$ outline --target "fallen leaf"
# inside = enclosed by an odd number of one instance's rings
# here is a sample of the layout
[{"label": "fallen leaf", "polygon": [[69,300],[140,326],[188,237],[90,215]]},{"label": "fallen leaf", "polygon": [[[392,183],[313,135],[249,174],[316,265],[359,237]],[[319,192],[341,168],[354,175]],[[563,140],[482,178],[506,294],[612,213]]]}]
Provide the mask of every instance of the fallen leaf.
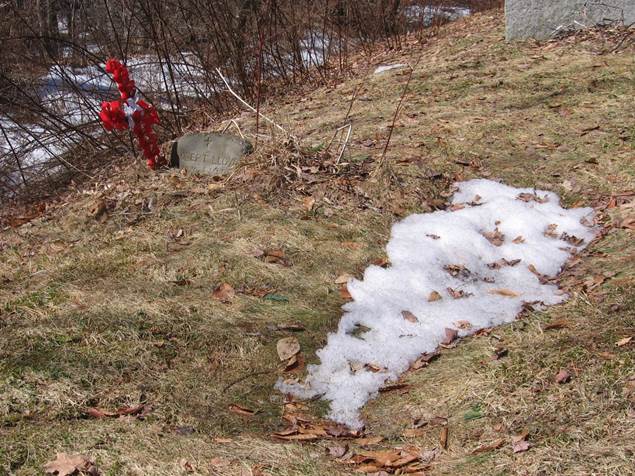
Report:
[{"label": "fallen leaf", "polygon": [[232,286],[227,283],[222,283],[216,287],[212,294],[213,298],[223,303],[231,303],[231,302],[235,295],[235,292]]},{"label": "fallen leaf", "polygon": [[308,212],[310,212],[313,208],[316,202],[316,199],[311,196],[309,197],[305,197],[303,200],[303,208]]},{"label": "fallen leaf", "polygon": [[449,428],[446,426],[442,428],[440,433],[439,440],[441,448],[446,449],[447,449],[448,445]]},{"label": "fallen leaf", "polygon": [[494,349],[494,353],[492,356],[492,360],[499,360],[504,357],[508,354],[508,349],[503,347],[498,347]]},{"label": "fallen leaf", "polygon": [[496,227],[494,231],[490,232],[482,232],[482,235],[493,245],[498,247],[503,245],[505,237],[505,235],[501,233],[497,227]]},{"label": "fallen leaf", "polygon": [[431,353],[425,353],[420,356],[411,366],[411,367],[414,371],[427,366],[432,360],[438,356],[438,352],[433,352]]},{"label": "fallen leaf", "polygon": [[441,342],[442,345],[449,345],[453,343],[458,337],[458,333],[457,329],[445,328],[444,333],[445,331],[445,337]]},{"label": "fallen leaf", "polygon": [[85,456],[79,454],[73,455],[69,455],[65,453],[57,453],[55,460],[47,463],[44,466],[45,473],[60,476],[69,476],[79,472],[83,472],[92,475],[98,475],[98,470],[92,461]]},{"label": "fallen leaf", "polygon": [[569,322],[565,320],[556,320],[558,321],[554,321],[547,324],[543,327],[543,330],[552,330],[565,328],[569,326]]},{"label": "fallen leaf", "polygon": [[341,275],[333,282],[336,284],[346,284],[350,281],[349,280],[353,278],[353,276],[349,274],[345,273]]},{"label": "fallen leaf", "polygon": [[525,431],[525,433],[518,435],[512,437],[512,445],[513,453],[519,453],[527,451],[531,446],[527,439],[528,434]]},{"label": "fallen leaf", "polygon": [[426,432],[427,431],[423,428],[411,428],[403,431],[402,436],[406,438],[415,438],[422,437]]},{"label": "fallen leaf", "polygon": [[441,294],[436,291],[433,290],[429,295],[427,300],[429,301],[427,302],[434,302],[442,299],[442,298]]},{"label": "fallen leaf", "polygon": [[621,339],[616,342],[616,346],[618,347],[622,347],[627,345],[632,341],[633,337],[631,335],[630,337],[626,337]]},{"label": "fallen leaf", "polygon": [[284,371],[287,372],[296,372],[303,369],[305,365],[304,359],[301,354],[297,354],[289,358],[285,364]]},{"label": "fallen leaf", "polygon": [[439,451],[436,447],[435,449],[422,451],[420,457],[421,461],[424,463],[429,463],[433,461],[436,457],[439,452]]},{"label": "fallen leaf", "polygon": [[284,250],[280,249],[266,249],[264,253],[263,259],[265,263],[272,264],[279,264],[285,266],[289,265],[286,259]]},{"label": "fallen leaf", "polygon": [[540,283],[543,284],[547,283],[549,281],[549,277],[545,275],[540,273],[533,264],[529,264],[528,266],[528,270],[537,277]]},{"label": "fallen leaf", "polygon": [[356,440],[356,443],[360,446],[364,447],[365,446],[372,446],[378,444],[384,440],[385,439],[381,436],[370,436],[372,437],[361,438]]},{"label": "fallen leaf", "polygon": [[476,448],[470,453],[475,454],[486,452],[487,452],[500,448],[504,445],[505,441],[504,439],[498,439],[490,443],[482,445]]},{"label": "fallen leaf", "polygon": [[466,292],[463,290],[459,290],[449,287],[445,289],[448,291],[447,292],[455,299],[459,299],[464,298],[471,296],[472,296],[472,293]]},{"label": "fallen leaf", "polygon": [[219,457],[215,457],[210,460],[210,465],[215,468],[222,468],[231,465],[231,460],[225,458]]},{"label": "fallen leaf", "polygon": [[555,381],[559,384],[563,384],[569,382],[571,378],[571,374],[566,370],[565,369],[561,369],[558,373],[555,378]]},{"label": "fallen leaf", "polygon": [[534,193],[522,193],[515,197],[519,200],[526,202],[534,201],[538,203],[545,203],[549,201],[547,196],[541,197]]},{"label": "fallen leaf", "polygon": [[179,463],[179,464],[184,471],[188,473],[192,473],[196,471],[196,469],[194,465],[185,459],[181,459]]},{"label": "fallen leaf", "polygon": [[460,320],[453,323],[460,329],[466,330],[472,328],[472,324],[469,321],[465,320]]},{"label": "fallen leaf", "polygon": [[343,247],[352,250],[357,250],[361,248],[362,246],[360,243],[347,241],[346,242],[342,242],[341,245]]},{"label": "fallen leaf", "polygon": [[345,455],[348,450],[348,446],[346,445],[342,446],[338,445],[334,446],[326,447],[326,451],[328,455],[334,458],[340,458]]},{"label": "fallen leaf", "polygon": [[340,297],[345,300],[352,300],[352,296],[348,290],[347,285],[346,286],[345,284],[340,286],[339,291]]},{"label": "fallen leaf", "polygon": [[522,235],[520,235],[518,236],[511,241],[515,244],[520,244],[525,243],[525,240]]},{"label": "fallen leaf", "polygon": [[557,224],[549,224],[545,230],[543,234],[547,237],[554,238],[558,238],[558,236],[556,232],[556,230],[558,226]]},{"label": "fallen leaf", "polygon": [[236,404],[230,404],[228,408],[230,412],[240,415],[245,416],[251,416],[256,415],[257,411],[249,409],[240,405]]},{"label": "fallen leaf", "polygon": [[573,235],[569,235],[568,233],[564,232],[560,235],[560,239],[567,242],[572,245],[577,247],[581,246],[584,242],[584,239],[580,238],[577,237]]},{"label": "fallen leaf", "polygon": [[495,289],[490,289],[488,292],[491,294],[497,294],[506,297],[517,297],[521,294],[517,292],[509,289],[503,288],[497,288]]},{"label": "fallen leaf", "polygon": [[408,311],[402,311],[402,315],[405,320],[412,323],[418,323],[419,321],[418,319],[412,312]]},{"label": "fallen leaf", "polygon": [[503,267],[508,266],[512,267],[516,265],[522,261],[520,259],[508,260],[504,258],[502,258],[498,260],[487,265],[489,269],[499,269]]},{"label": "fallen leaf", "polygon": [[278,355],[281,361],[286,361],[300,352],[300,345],[298,339],[294,337],[286,337],[278,340],[276,347]]},{"label": "fallen leaf", "polygon": [[389,261],[386,257],[381,257],[383,258],[377,258],[371,261],[371,264],[384,268],[388,267]]}]

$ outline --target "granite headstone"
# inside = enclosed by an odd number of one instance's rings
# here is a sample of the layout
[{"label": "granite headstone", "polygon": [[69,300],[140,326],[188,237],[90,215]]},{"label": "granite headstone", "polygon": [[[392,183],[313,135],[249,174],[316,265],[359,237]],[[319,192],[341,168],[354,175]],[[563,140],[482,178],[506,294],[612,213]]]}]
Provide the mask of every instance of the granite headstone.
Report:
[{"label": "granite headstone", "polygon": [[508,40],[533,38],[540,39],[546,39],[552,37],[560,32],[603,24],[615,23],[629,25],[635,23],[635,0],[505,0],[506,36]]},{"label": "granite headstone", "polygon": [[206,132],[185,135],[174,142],[171,151],[171,165],[191,172],[217,176],[225,175],[231,172],[241,158],[252,151],[252,147],[249,142],[233,135]]}]

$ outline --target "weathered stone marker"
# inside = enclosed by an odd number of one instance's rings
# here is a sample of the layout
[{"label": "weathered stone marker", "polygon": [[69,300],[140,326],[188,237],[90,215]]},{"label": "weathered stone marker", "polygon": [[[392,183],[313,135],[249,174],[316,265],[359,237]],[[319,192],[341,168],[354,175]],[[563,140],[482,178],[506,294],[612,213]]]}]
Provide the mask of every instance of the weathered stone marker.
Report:
[{"label": "weathered stone marker", "polygon": [[224,175],[230,173],[241,158],[252,151],[252,147],[249,142],[232,135],[216,133],[210,133],[205,132],[185,135],[174,142],[171,149],[171,166],[186,169],[191,172],[213,175]]},{"label": "weathered stone marker", "polygon": [[635,0],[505,0],[506,36],[508,40],[529,38],[544,39],[554,36],[560,31],[594,26],[598,24],[617,22],[627,25],[635,23]]}]

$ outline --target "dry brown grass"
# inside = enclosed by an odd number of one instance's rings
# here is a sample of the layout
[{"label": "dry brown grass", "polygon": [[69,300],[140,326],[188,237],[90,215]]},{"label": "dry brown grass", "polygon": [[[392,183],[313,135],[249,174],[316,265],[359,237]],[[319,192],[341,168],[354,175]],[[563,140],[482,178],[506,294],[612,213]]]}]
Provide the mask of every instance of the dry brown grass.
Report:
[{"label": "dry brown grass", "polygon": [[[400,70],[366,78],[351,111],[353,136],[340,168],[320,167],[321,150],[344,119],[359,78],[266,108],[279,123],[288,125],[312,153],[298,153],[273,142],[262,147],[228,184],[174,173],[149,174],[140,167],[129,166],[114,174],[107,190],[102,185],[67,200],[41,219],[0,234],[0,474],[36,475],[56,451],[83,452],[95,458],[105,474],[185,474],[184,460],[194,466],[194,474],[247,474],[256,464],[272,475],[347,474],[351,470],[324,457],[323,444],[299,445],[275,444],[267,435],[279,427],[282,397],[271,388],[280,372],[274,343],[291,332],[276,330],[276,325],[299,321],[307,330],[296,334],[309,361],[339,320],[341,300],[334,280],[342,273],[359,274],[371,260],[382,257],[391,224],[398,216],[441,207],[451,180],[481,176],[499,178],[513,185],[545,187],[561,194],[566,204],[606,205],[610,195],[634,189],[634,66],[631,52],[597,56],[598,43],[592,39],[547,44],[504,44],[500,16],[481,15],[442,28],[437,38],[377,57],[376,62],[414,62],[423,52],[388,150],[389,175],[374,180],[369,176],[381,152],[406,77]],[[616,340],[635,332],[633,232],[614,227],[562,281],[573,296],[567,304],[523,318],[484,337],[469,338],[424,369],[405,375],[410,391],[385,393],[364,410],[369,432],[386,436],[385,446],[397,445],[414,418],[439,415],[449,418],[449,446],[432,463],[431,474],[633,474],[633,393],[628,396],[628,380],[635,372],[631,346],[615,347]],[[144,420],[129,418],[98,420],[85,417],[86,407],[114,408],[144,401],[154,408]],[[283,248],[289,266],[264,262],[253,255],[257,248]],[[241,291],[229,305],[211,299],[212,289],[224,281]],[[438,446],[439,427],[429,425],[414,443],[428,450]],[[528,430],[531,450],[512,454],[510,437]],[[253,417],[243,418],[226,410],[231,402],[261,410]],[[583,288],[582,281],[608,271],[615,274],[593,290]],[[500,449],[473,455],[471,450],[501,437],[506,442]],[[568,368],[574,378],[566,385],[553,383],[559,368]],[[264,289],[289,301],[267,300],[252,294]],[[544,323],[565,319],[567,328],[544,331]],[[492,349],[503,344],[508,356],[492,362]],[[239,120],[244,132],[255,132],[250,117]],[[302,199],[316,197],[316,207],[308,213]],[[619,221],[620,208],[608,210],[607,221]],[[305,178],[294,175],[295,165],[309,168]],[[312,410],[318,414],[324,406],[316,401]]]}]

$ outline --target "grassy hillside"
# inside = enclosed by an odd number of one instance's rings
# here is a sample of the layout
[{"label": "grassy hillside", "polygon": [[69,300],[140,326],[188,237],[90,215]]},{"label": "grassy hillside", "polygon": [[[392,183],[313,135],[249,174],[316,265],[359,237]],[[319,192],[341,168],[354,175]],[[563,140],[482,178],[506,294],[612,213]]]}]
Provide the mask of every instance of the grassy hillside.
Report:
[{"label": "grassy hillside", "polygon": [[[406,214],[443,208],[453,181],[478,177],[496,178],[514,186],[533,186],[559,192],[566,205],[596,206],[607,232],[565,272],[561,284],[571,295],[570,302],[543,312],[526,312],[518,322],[461,342],[425,368],[404,375],[405,390],[384,393],[365,408],[366,434],[385,437],[377,448],[415,445],[426,451],[438,448],[441,429],[448,428],[448,444],[427,462],[429,474],[633,474],[635,373],[633,343],[615,344],[635,333],[635,250],[632,225],[635,178],[635,65],[632,47],[608,53],[620,40],[599,32],[548,43],[504,43],[502,15],[480,14],[442,28],[436,37],[372,57],[372,64],[403,63],[416,64],[383,166],[378,165],[396,107],[409,77],[407,68],[373,76],[373,67],[338,85],[289,96],[263,109],[300,139],[300,149],[278,137],[260,140],[258,149],[228,181],[184,175],[176,171],[154,174],[135,164],[115,169],[108,181],[69,196],[30,223],[0,233],[0,474],[35,475],[59,452],[89,454],[105,475],[241,474],[302,475],[349,474],[353,470],[324,454],[330,440],[303,444],[277,443],[269,435],[282,427],[283,396],[272,389],[282,370],[275,348],[278,338],[293,335],[299,339],[306,362],[316,362],[315,353],[338,323],[343,298],[336,280],[345,273],[358,276],[368,264],[382,259],[391,224]],[[325,151],[336,128],[343,125],[350,107],[352,134],[347,151],[337,164],[337,143]],[[133,416],[94,418],[87,409],[113,410],[146,404]],[[527,432],[530,449],[514,454],[512,437]],[[243,134],[256,133],[253,117],[245,113],[238,121]],[[430,420],[412,439],[402,436],[416,419]],[[318,417],[325,410],[322,402],[309,402],[306,412]],[[235,296],[221,296],[213,291],[225,282],[235,290]],[[229,410],[232,404],[259,411],[250,417]],[[554,382],[561,368],[571,373],[569,383]],[[491,359],[497,348],[504,357]]]}]

